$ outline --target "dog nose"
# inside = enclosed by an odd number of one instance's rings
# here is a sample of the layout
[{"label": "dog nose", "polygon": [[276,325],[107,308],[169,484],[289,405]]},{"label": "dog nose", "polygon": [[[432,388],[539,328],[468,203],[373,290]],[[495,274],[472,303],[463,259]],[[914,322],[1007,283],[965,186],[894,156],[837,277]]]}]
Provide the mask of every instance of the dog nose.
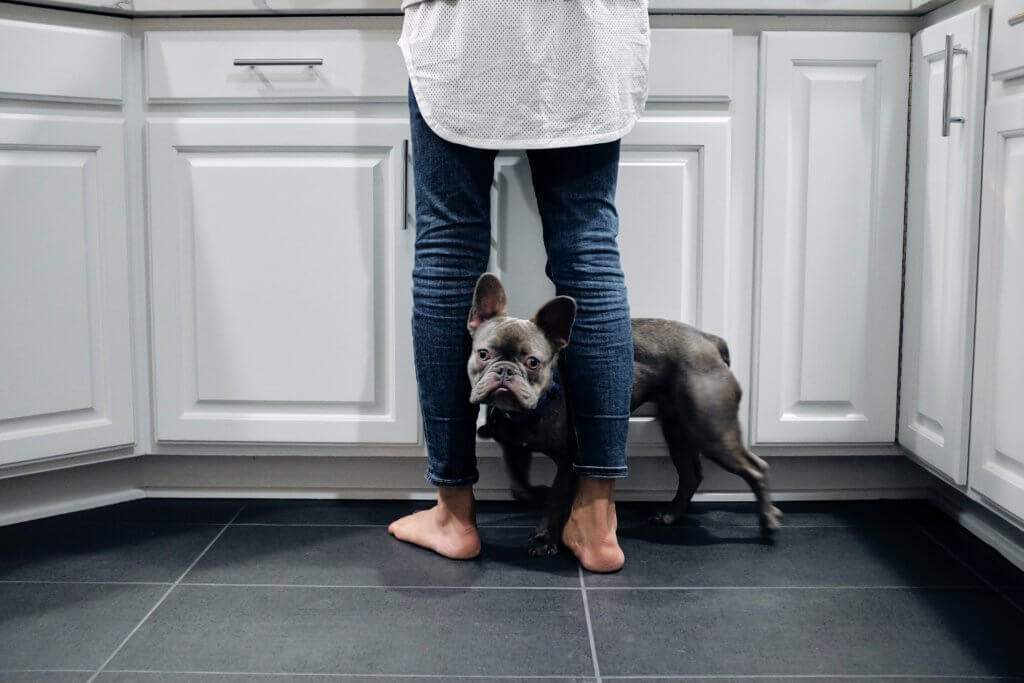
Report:
[{"label": "dog nose", "polygon": [[512,369],[507,366],[501,366],[503,367],[496,368],[495,371],[498,376],[499,381],[503,383],[512,378]]}]

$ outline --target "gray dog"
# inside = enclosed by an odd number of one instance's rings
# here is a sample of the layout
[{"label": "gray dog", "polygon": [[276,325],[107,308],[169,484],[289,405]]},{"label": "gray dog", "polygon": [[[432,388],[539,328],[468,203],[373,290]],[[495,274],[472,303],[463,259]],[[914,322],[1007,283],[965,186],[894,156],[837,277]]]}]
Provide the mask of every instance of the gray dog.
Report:
[{"label": "gray dog", "polygon": [[[544,514],[527,546],[530,556],[555,555],[576,488],[576,476],[572,469],[572,440],[565,392],[560,385],[557,369],[560,352],[568,343],[576,311],[575,300],[561,295],[545,303],[529,321],[508,317],[505,290],[496,276],[485,272],[477,282],[468,323],[474,346],[468,364],[472,404],[488,404],[487,422],[477,433],[500,443],[516,499],[537,500],[544,496],[545,487],[531,487],[528,476],[531,452],[538,451],[552,457],[558,469],[546,501]],[[634,364],[631,411],[649,400],[657,405],[657,416],[679,478],[677,494],[665,509],[652,517],[652,523],[667,525],[677,522],[702,479],[700,452],[747,482],[757,498],[761,534],[767,538],[780,528],[781,511],[772,504],[766,476],[768,465],[744,447],[737,415],[742,390],[730,370],[726,341],[677,321],[636,317],[633,322]]]}]

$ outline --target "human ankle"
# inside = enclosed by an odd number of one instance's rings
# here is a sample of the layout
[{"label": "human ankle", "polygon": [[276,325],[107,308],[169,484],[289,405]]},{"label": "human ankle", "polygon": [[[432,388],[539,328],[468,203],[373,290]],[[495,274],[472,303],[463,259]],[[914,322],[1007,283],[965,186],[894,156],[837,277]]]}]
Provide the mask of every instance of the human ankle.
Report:
[{"label": "human ankle", "polygon": [[443,517],[467,526],[476,527],[475,510],[475,501],[471,486],[454,488],[438,488],[438,507]]},{"label": "human ankle", "polygon": [[615,479],[610,479],[581,476],[573,507],[587,507],[597,504],[614,504]]}]

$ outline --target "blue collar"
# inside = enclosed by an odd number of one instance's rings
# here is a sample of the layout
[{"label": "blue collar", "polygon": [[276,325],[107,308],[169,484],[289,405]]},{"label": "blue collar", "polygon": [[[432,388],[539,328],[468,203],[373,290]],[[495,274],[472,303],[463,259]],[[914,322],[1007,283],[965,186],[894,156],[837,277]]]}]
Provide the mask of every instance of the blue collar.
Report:
[{"label": "blue collar", "polygon": [[496,415],[502,419],[510,422],[519,423],[530,423],[538,421],[545,411],[558,396],[561,391],[561,385],[557,364],[552,373],[552,381],[545,393],[538,402],[535,408],[530,411],[509,411],[501,409],[495,409]]}]

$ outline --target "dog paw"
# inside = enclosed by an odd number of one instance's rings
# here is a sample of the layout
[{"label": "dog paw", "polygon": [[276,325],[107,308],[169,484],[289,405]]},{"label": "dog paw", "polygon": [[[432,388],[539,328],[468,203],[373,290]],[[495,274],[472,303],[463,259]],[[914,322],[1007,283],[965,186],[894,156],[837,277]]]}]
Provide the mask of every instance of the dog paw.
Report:
[{"label": "dog paw", "polygon": [[784,514],[776,507],[772,506],[767,513],[763,514],[760,519],[760,528],[762,537],[769,538],[775,535],[781,527],[781,520]]},{"label": "dog paw", "polygon": [[559,551],[559,546],[557,542],[545,535],[546,536],[537,536],[531,537],[527,543],[527,552],[530,557],[547,557],[557,555]]},{"label": "dog paw", "polygon": [[667,510],[660,510],[651,515],[648,519],[649,523],[656,526],[669,526],[677,524],[680,520],[680,517],[676,514]]}]

